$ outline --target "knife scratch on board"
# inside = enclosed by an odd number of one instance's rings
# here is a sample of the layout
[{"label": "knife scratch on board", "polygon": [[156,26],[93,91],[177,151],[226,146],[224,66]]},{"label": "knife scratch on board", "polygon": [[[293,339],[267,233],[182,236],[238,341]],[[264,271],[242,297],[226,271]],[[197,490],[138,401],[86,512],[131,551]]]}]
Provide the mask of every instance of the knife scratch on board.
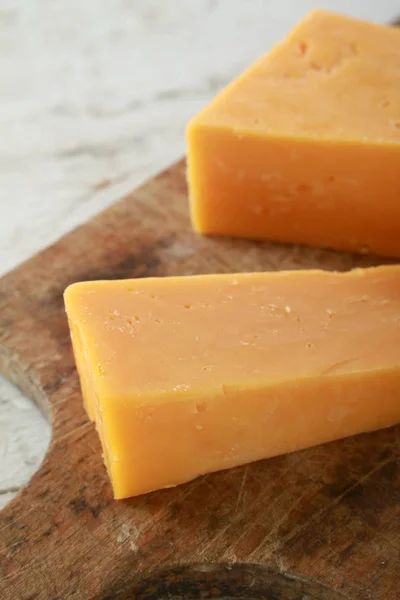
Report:
[{"label": "knife scratch on board", "polygon": [[237,500],[235,506],[234,512],[238,512],[238,508],[239,510],[241,503],[242,505],[242,501],[244,494],[244,490],[247,477],[248,469],[248,464],[244,467],[242,479],[238,494]]}]

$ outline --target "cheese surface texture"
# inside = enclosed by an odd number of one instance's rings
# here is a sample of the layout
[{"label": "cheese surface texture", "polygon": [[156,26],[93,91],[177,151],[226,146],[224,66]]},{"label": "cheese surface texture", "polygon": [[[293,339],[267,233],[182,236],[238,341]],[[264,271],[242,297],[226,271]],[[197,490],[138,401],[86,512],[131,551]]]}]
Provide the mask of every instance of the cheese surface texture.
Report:
[{"label": "cheese surface texture", "polygon": [[393,266],[339,273],[311,271],[182,277],[76,283],[66,289],[65,300],[75,355],[87,411],[96,424],[116,499],[182,483],[205,473],[227,468],[351,435],[392,425],[400,421],[400,267]]},{"label": "cheese surface texture", "polygon": [[279,45],[221,92],[212,103],[191,120],[187,127],[189,188],[193,226],[201,233],[227,235],[319,246],[364,253],[370,252],[390,256],[400,256],[400,29],[362,22],[320,10],[313,12]]}]

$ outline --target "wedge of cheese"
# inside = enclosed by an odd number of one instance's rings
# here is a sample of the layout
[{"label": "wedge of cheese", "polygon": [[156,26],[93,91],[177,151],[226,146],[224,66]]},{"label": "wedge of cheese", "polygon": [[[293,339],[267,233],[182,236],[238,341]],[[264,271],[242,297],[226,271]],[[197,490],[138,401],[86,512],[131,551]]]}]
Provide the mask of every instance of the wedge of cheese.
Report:
[{"label": "wedge of cheese", "polygon": [[400,267],[380,267],[366,270],[355,270],[346,274],[314,271],[220,275],[77,283],[66,289],[65,299],[76,360],[87,410],[96,423],[116,499],[182,483],[203,474],[358,433],[389,426],[400,421]]},{"label": "wedge of cheese", "polygon": [[226,88],[215,100],[190,122],[187,128],[188,152],[188,174],[192,220],[195,229],[204,234],[220,234],[320,246],[356,252],[400,256],[400,29],[370,24],[319,10],[313,12],[279,45]]}]

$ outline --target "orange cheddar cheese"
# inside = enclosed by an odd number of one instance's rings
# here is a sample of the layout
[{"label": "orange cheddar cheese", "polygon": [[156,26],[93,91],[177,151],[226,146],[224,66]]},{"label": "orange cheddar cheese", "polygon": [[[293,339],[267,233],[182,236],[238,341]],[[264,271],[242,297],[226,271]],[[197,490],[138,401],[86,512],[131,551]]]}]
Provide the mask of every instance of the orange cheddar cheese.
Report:
[{"label": "orange cheddar cheese", "polygon": [[122,498],[185,482],[202,474],[289,452],[335,439],[392,425],[400,421],[400,266],[387,266],[341,273],[310,271],[181,277],[75,283],[66,289],[65,298],[75,356],[87,411],[96,424],[116,498]]},{"label": "orange cheddar cheese", "polygon": [[188,175],[192,222],[195,229],[204,234],[219,234],[327,247],[342,250],[400,257],[400,30],[359,21],[317,9],[300,23],[286,39],[219,94],[212,103],[191,120],[187,128],[188,156]]}]

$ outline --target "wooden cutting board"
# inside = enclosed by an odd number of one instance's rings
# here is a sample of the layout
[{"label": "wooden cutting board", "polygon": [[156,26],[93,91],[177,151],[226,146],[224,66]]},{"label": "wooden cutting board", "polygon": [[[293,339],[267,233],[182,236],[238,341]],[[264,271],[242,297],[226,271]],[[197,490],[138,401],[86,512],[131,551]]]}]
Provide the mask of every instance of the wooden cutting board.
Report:
[{"label": "wooden cutting board", "polygon": [[185,166],[181,161],[8,275],[0,281],[0,370],[36,402],[51,421],[54,435],[43,465],[18,497],[0,513],[0,599],[5,600],[173,598],[266,598],[274,600],[331,600],[339,598],[393,600],[400,599],[400,428],[395,428],[360,436],[197,479],[191,483],[124,501],[114,501],[95,429],[84,414],[61,294],[74,281],[219,272],[310,268],[341,269],[378,264],[380,259],[284,245],[199,237],[191,231],[188,217]]}]

